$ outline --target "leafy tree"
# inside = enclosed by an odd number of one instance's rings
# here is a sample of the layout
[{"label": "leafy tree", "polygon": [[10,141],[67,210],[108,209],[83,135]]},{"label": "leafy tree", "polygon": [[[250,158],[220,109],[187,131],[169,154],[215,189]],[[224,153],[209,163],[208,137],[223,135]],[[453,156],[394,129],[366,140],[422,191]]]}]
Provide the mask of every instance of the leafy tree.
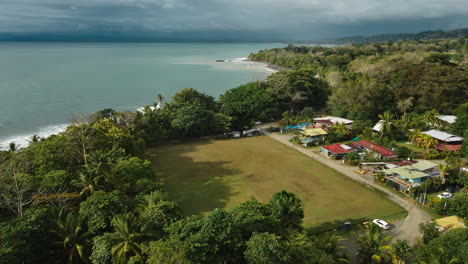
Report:
[{"label": "leafy tree", "polygon": [[154,192],[148,195],[147,194],[147,204],[141,209],[140,216],[142,221],[142,225],[141,230],[148,236],[152,236],[156,238],[159,238],[166,235],[165,228],[167,228],[173,223],[181,219],[182,219],[182,211],[178,204],[172,201],[162,200],[156,201],[148,200],[152,196],[158,192]]},{"label": "leafy tree", "polygon": [[34,177],[30,175],[22,173],[18,173],[14,168],[10,167],[12,169],[5,171],[1,172],[0,179],[0,207],[6,208],[10,210],[20,217],[24,216],[24,212],[28,206],[32,203],[37,196],[43,193],[43,190]]},{"label": "leafy tree", "polygon": [[255,233],[250,239],[247,243],[247,248],[244,253],[247,263],[252,264],[276,264],[292,263],[291,260],[290,250],[287,243],[283,241],[277,236],[273,234],[265,233]]},{"label": "leafy tree", "polygon": [[168,230],[170,234],[169,239],[175,247],[181,247],[186,249],[189,260],[198,263],[219,263],[229,260],[235,263],[241,261],[242,255],[242,238],[239,230],[233,225],[232,216],[223,210],[216,209],[201,220],[197,220],[193,218],[184,219],[173,224]]},{"label": "leafy tree", "polygon": [[149,247],[147,251],[148,259],[146,263],[151,264],[164,264],[168,263],[177,264],[189,264],[193,263],[187,259],[185,249],[179,247],[175,248],[167,243],[160,240],[161,241],[156,241],[158,242],[153,241],[149,243]]},{"label": "leafy tree", "polygon": [[112,240],[113,234],[109,233],[105,233],[104,235],[96,236],[93,239],[92,254],[90,255],[90,259],[93,264],[112,264],[113,262],[111,251],[112,251]]},{"label": "leafy tree", "polygon": [[114,216],[125,213],[127,210],[127,203],[125,195],[119,191],[116,190],[111,192],[96,191],[88,197],[85,201],[80,204],[80,214],[84,217],[88,227],[91,234],[94,235],[100,234],[106,231],[110,231],[110,223]]},{"label": "leafy tree", "polygon": [[198,106],[190,105],[188,106],[182,106],[176,110],[175,117],[171,122],[172,127],[179,131],[180,135],[185,136],[204,136],[210,134],[212,121],[214,117],[214,113],[213,112],[200,107]]},{"label": "leafy tree", "polygon": [[136,184],[138,180],[147,179],[155,180],[154,169],[153,171],[152,165],[149,161],[140,159],[141,158],[133,157],[129,159],[120,159],[112,169],[112,181],[115,187],[125,192],[131,192],[135,190]]},{"label": "leafy tree", "polygon": [[234,208],[230,213],[235,228],[241,232],[242,238],[246,241],[251,237],[254,232],[267,232],[271,234],[275,234],[280,232],[281,228],[279,220],[273,215],[273,211],[270,205],[261,203],[255,200],[253,200],[242,203]]},{"label": "leafy tree", "polygon": [[420,223],[419,225],[419,229],[421,233],[423,236],[423,241],[426,245],[427,244],[432,240],[440,236],[440,233],[437,228],[435,223],[433,222],[429,222],[427,223]]},{"label": "leafy tree", "polygon": [[274,99],[262,86],[259,82],[252,82],[227,91],[219,97],[220,111],[221,113],[232,118],[232,128],[238,130],[242,130],[252,125],[254,121],[261,120],[268,121],[278,115],[278,111],[275,107]]},{"label": "leafy tree", "polygon": [[399,158],[407,158],[411,156],[412,152],[408,147],[404,146],[400,146],[395,149],[395,153],[397,154]]},{"label": "leafy tree", "polygon": [[468,243],[468,229],[459,228],[461,229],[456,229],[446,232],[438,237],[434,238],[423,246],[416,249],[415,253],[415,257],[416,263],[432,263],[436,264],[443,263],[466,263],[468,260],[468,254],[466,250]]},{"label": "leafy tree", "polygon": [[349,152],[344,158],[346,164],[351,165],[358,165],[359,163],[360,157],[358,153],[356,152]]},{"label": "leafy tree", "polygon": [[217,111],[217,106],[214,97],[201,93],[196,90],[192,88],[187,88],[181,90],[172,96],[172,100],[168,108],[173,109],[177,109],[183,107],[191,106],[207,110],[208,111]]},{"label": "leafy tree", "polygon": [[27,264],[42,263],[50,263],[50,260],[60,260],[62,256],[53,252],[60,252],[54,243],[53,233],[56,228],[56,221],[55,214],[50,207],[39,207],[30,209],[26,211],[23,217],[13,219],[9,221],[2,222],[0,225],[0,263],[23,263]]}]

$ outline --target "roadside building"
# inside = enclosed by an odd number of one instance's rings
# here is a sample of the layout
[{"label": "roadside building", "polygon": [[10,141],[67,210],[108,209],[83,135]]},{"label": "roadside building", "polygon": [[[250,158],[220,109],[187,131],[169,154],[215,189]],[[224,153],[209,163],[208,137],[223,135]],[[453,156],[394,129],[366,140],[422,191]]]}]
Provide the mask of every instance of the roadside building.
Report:
[{"label": "roadside building", "polygon": [[390,168],[382,171],[386,176],[385,177],[388,181],[392,182],[395,187],[402,191],[408,190],[413,187],[419,186],[426,179],[435,177],[439,177],[439,172],[437,169],[437,164],[433,163],[429,161],[424,160],[408,165],[400,166],[392,167],[390,165]]},{"label": "roadside building", "polygon": [[252,129],[244,131],[243,130],[243,135],[249,137],[253,136],[257,136],[261,134],[259,129],[257,127],[256,129]]},{"label": "roadside building", "polygon": [[353,123],[353,120],[349,120],[344,118],[330,116],[326,116],[328,117],[314,118],[314,122],[317,124],[320,124],[327,127],[330,127],[336,124],[345,124],[350,129]]},{"label": "roadside building", "polygon": [[399,157],[392,151],[388,149],[373,142],[365,140],[360,140],[362,141],[355,141],[350,143],[349,146],[350,146],[356,149],[363,154],[373,152],[376,154],[376,158],[381,159],[391,159]]},{"label": "roadside building", "polygon": [[349,146],[345,144],[341,144],[337,143],[335,144],[324,146],[321,147],[321,152],[325,154],[326,156],[330,157],[334,157],[338,159],[340,159],[347,155],[348,153],[357,151],[354,148]]},{"label": "roadside building", "polygon": [[461,150],[463,138],[458,136],[453,135],[448,133],[436,130],[429,130],[421,133],[430,136],[438,141],[436,148],[441,151],[459,151]]},{"label": "roadside building", "polygon": [[307,145],[313,143],[317,143],[323,141],[328,133],[324,130],[320,128],[307,128],[309,129],[300,130],[299,135],[300,133],[299,140],[305,145]]}]

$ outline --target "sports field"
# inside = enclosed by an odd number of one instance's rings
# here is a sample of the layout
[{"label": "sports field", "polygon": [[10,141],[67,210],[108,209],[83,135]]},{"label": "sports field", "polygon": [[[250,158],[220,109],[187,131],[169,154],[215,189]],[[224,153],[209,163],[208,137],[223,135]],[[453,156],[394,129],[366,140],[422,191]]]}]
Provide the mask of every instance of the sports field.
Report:
[{"label": "sports field", "polygon": [[335,224],[347,220],[359,221],[371,218],[386,218],[401,214],[405,211],[400,207],[386,199],[379,192],[355,182],[334,170],[266,136],[248,138],[221,140],[204,140],[160,146],[148,150],[147,155],[153,163],[157,176],[163,179],[167,191],[172,199],[179,202],[187,215],[202,215],[216,208],[231,208],[244,201],[255,198],[262,202],[268,202],[273,193],[283,190],[295,193],[302,200],[305,214],[304,224],[306,227]]}]

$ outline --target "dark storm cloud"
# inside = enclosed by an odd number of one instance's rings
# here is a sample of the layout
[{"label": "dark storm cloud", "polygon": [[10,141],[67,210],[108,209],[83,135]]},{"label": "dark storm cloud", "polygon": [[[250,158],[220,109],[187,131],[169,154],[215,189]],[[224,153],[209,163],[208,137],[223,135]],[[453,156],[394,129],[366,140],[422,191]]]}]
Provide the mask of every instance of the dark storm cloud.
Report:
[{"label": "dark storm cloud", "polygon": [[114,32],[124,34],[139,32],[218,32],[227,31],[272,32],[285,37],[311,36],[319,34],[329,37],[337,35],[412,32],[429,29],[450,29],[468,26],[468,5],[465,0],[447,0],[443,1],[427,0],[383,0],[377,1],[363,0],[214,0],[0,0],[0,32],[84,32]]}]

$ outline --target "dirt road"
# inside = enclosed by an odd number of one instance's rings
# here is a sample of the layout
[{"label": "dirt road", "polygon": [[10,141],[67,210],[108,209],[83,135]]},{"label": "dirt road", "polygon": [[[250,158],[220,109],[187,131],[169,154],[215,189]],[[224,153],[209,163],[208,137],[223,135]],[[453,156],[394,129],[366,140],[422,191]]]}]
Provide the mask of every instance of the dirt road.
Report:
[{"label": "dirt road", "polygon": [[310,149],[306,149],[289,142],[289,138],[288,136],[269,133],[265,129],[261,129],[262,133],[296,150],[330,167],[357,181],[371,186],[385,193],[389,199],[400,205],[408,211],[408,216],[403,220],[396,222],[394,227],[388,232],[396,239],[404,239],[409,241],[412,246],[421,238],[418,227],[420,223],[424,223],[431,220],[431,217],[421,209],[412,200],[402,198],[384,187],[374,183],[371,175],[362,175],[355,172],[355,168],[343,165],[322,155],[315,153]]}]

